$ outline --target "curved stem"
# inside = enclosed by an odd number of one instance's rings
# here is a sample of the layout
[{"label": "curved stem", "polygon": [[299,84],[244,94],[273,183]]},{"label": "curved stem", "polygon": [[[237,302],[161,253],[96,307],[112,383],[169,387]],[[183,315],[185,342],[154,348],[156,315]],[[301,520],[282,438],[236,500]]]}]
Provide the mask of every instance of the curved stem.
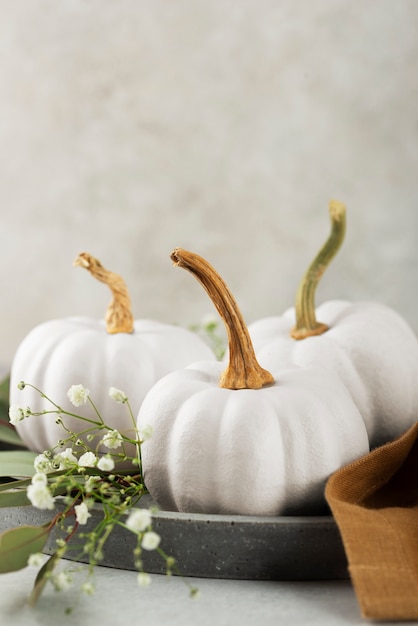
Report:
[{"label": "curved stem", "polygon": [[130,298],[126,284],[122,278],[118,275],[105,269],[100,262],[88,253],[80,253],[74,261],[74,266],[83,267],[89,271],[93,277],[107,285],[113,294],[113,298],[107,309],[105,319],[107,332],[111,334],[122,333],[131,333],[134,329],[134,319],[132,314]]},{"label": "curved stem", "polygon": [[264,386],[274,383],[274,378],[269,372],[261,367],[257,361],[249,334],[241,313],[234,298],[226,284],[209,263],[198,255],[177,247],[170,256],[174,264],[187,270],[192,273],[205,289],[225,324],[228,336],[229,346],[229,363],[222,375],[219,383],[220,387],[231,389],[258,389]]},{"label": "curved stem", "polygon": [[291,336],[295,339],[303,339],[310,336],[319,335],[328,330],[328,326],[317,321],[315,311],[315,292],[320,279],[333,258],[336,254],[341,246],[344,239],[346,227],[346,209],[344,204],[338,201],[332,200],[329,206],[329,210],[331,222],[331,232],[327,240],[309,267],[302,279],[299,285],[296,297],[295,307],[296,315],[296,324],[291,332]]}]

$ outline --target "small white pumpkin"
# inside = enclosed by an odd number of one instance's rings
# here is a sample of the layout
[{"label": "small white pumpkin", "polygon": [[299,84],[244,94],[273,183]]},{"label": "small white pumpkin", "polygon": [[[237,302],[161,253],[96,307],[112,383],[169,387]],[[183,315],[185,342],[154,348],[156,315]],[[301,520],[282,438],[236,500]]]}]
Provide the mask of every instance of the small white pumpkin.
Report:
[{"label": "small white pumpkin", "polygon": [[153,436],[142,444],[142,457],[145,483],[153,498],[163,509],[220,514],[276,515],[324,513],[324,489],[326,481],[335,470],[368,452],[368,439],[363,420],[344,385],[331,373],[294,367],[274,371],[274,376],[260,366],[256,360],[249,335],[233,296],[215,270],[202,257],[177,248],[172,255],[173,261],[193,274],[208,292],[226,325],[229,339],[229,363],[224,373],[225,363],[201,362],[164,376],[148,393],[138,414],[138,428],[152,426]]},{"label": "small white pumpkin", "polygon": [[[149,320],[133,320],[127,287],[121,277],[105,269],[98,260],[86,253],[81,253],[73,264],[85,268],[96,278],[109,286],[113,294],[113,298],[107,310],[106,321],[84,317],[72,317],[46,322],[34,328],[24,339],[17,350],[11,367],[10,403],[20,406],[28,406],[35,412],[53,409],[51,403],[29,386],[20,391],[17,384],[22,380],[35,386],[56,403],[66,410],[75,412],[67,396],[67,391],[72,385],[79,384],[90,390],[93,401],[108,425],[135,439],[135,420],[130,417],[127,407],[116,403],[109,395],[109,388],[114,387],[122,390],[128,398],[135,416],[148,390],[156,381],[169,372],[199,359],[215,360],[215,356],[205,342],[194,333],[184,328]],[[55,446],[58,441],[67,437],[66,431],[56,423],[56,415],[32,416],[17,423],[16,428],[23,441],[30,449],[41,452]],[[65,417],[65,425],[72,431],[79,432],[87,425],[76,418]],[[76,412],[87,417],[95,417],[91,407],[79,407]],[[104,448],[100,447],[99,452],[109,452]]]},{"label": "small white pumpkin", "polygon": [[301,281],[296,298],[296,305],[282,315],[258,320],[248,327],[258,359],[263,366],[274,369],[290,362],[303,367],[321,368],[336,373],[349,391],[364,420],[372,449],[402,435],[418,418],[418,341],[412,330],[401,316],[389,307],[379,303],[367,302],[352,303],[338,300],[325,302],[315,310],[314,297],[318,282],[326,267],[341,245],[345,231],[345,206],[333,200],[330,205],[330,212],[332,228],[330,236]]}]

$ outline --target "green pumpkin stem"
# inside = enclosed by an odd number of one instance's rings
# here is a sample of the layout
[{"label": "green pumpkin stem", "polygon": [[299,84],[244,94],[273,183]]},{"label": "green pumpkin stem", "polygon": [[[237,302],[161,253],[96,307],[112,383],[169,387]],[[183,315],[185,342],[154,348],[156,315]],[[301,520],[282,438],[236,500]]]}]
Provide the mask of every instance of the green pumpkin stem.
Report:
[{"label": "green pumpkin stem", "polygon": [[208,294],[224,323],[227,331],[229,346],[229,364],[221,376],[219,387],[233,389],[258,389],[264,386],[274,383],[274,378],[269,372],[261,367],[256,358],[248,330],[233,295],[221,277],[207,261],[198,255],[177,247],[170,256],[173,264],[189,271],[201,284]]},{"label": "green pumpkin stem", "polygon": [[106,326],[106,330],[109,334],[126,333],[132,333],[134,329],[134,319],[132,314],[131,303],[128,290],[125,282],[119,275],[105,269],[99,261],[88,253],[83,252],[79,254],[74,261],[73,266],[82,267],[88,270],[94,278],[106,284],[111,290],[113,297],[107,309],[105,317]]},{"label": "green pumpkin stem", "polygon": [[331,231],[327,240],[309,267],[302,279],[299,285],[295,301],[296,323],[295,327],[291,330],[291,336],[295,339],[300,340],[315,335],[320,335],[328,330],[328,326],[317,321],[315,311],[315,294],[317,286],[324,272],[340,248],[344,239],[346,227],[346,209],[344,204],[336,200],[332,200],[329,206],[329,210],[331,222]]}]

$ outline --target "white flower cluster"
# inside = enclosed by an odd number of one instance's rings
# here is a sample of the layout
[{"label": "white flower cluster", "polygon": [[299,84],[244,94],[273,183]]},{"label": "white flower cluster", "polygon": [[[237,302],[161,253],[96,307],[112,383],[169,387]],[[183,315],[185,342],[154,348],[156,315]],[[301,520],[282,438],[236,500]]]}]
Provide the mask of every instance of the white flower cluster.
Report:
[{"label": "white flower cluster", "polygon": [[91,514],[88,509],[89,509],[88,504],[87,502],[81,502],[80,504],[75,506],[74,508],[76,516],[76,519],[79,524],[82,525],[86,524],[88,520],[91,516]]},{"label": "white flower cluster", "polygon": [[[67,392],[67,396],[72,404],[76,407],[84,406],[88,401],[90,394],[90,390],[81,384],[77,384],[71,386]],[[123,437],[116,429],[107,431],[100,443],[109,449],[117,449],[123,445]],[[14,404],[9,407],[9,421],[14,426],[25,418],[33,414],[29,407],[22,407]],[[108,392],[110,397],[120,404],[127,403],[128,399],[127,395],[121,390],[115,387],[110,387]],[[142,442],[148,439],[152,436],[152,427],[145,425],[138,434]],[[91,467],[92,460],[86,462],[85,467]],[[24,389],[25,383],[19,383],[19,388]],[[57,423],[62,422],[61,418],[58,418]],[[69,458],[68,461],[75,461]],[[105,472],[107,469],[102,468]]]},{"label": "white flower cluster", "polygon": [[110,387],[109,390],[109,396],[118,403],[122,404],[127,402],[128,398],[124,392],[114,387]]},{"label": "white flower cluster", "polygon": [[141,442],[143,442],[151,438],[153,433],[153,429],[151,425],[149,425],[145,424],[139,431],[139,435]]},{"label": "white flower cluster", "polygon": [[[92,440],[95,435],[84,433],[84,437],[68,430],[71,436],[58,442],[55,448],[37,455],[34,461],[35,474],[26,490],[27,497],[33,506],[39,509],[54,509],[56,497],[55,493],[63,495],[63,488],[56,490],[57,486],[64,485],[67,489],[67,495],[63,499],[75,517],[77,525],[86,525],[92,516],[91,510],[96,497],[103,498],[103,494],[107,496],[109,505],[114,507],[115,520],[121,515],[126,515],[125,527],[137,535],[136,564],[138,571],[138,585],[144,587],[151,583],[151,576],[143,571],[140,556],[142,550],[150,551],[159,549],[161,538],[152,528],[152,511],[140,508],[127,509],[137,502],[146,489],[142,481],[142,471],[137,472],[141,482],[136,482],[137,477],[124,476],[122,481],[114,475],[115,459],[125,457],[124,442],[134,443],[117,430],[107,427],[103,421],[94,423],[93,431],[97,432],[96,425],[103,434],[94,451],[85,445],[85,441]],[[90,390],[80,384],[71,386],[67,393],[68,400],[76,407],[82,407],[89,402],[94,410],[98,412],[90,397]],[[62,571],[56,574],[51,572],[50,578],[56,590],[66,590],[73,584],[73,576],[71,571]],[[31,412],[30,409],[12,405],[9,410],[9,422],[14,425],[30,415],[36,416],[53,411]],[[119,404],[127,404],[132,418],[132,413],[126,393],[115,387],[109,387],[109,397]],[[101,546],[92,540],[83,549],[90,554],[95,561],[101,558]],[[141,443],[152,436],[152,428],[145,426],[136,433],[138,448]],[[44,559],[43,555],[37,553],[30,556],[28,564],[34,566],[40,566]],[[57,423],[64,425],[62,416],[73,415],[53,403],[57,410],[58,418]],[[94,585],[88,580],[81,589],[88,595],[94,593]],[[66,527],[66,532],[71,535],[76,529],[75,525]],[[109,450],[102,454],[98,452],[101,446]],[[21,382],[18,387],[23,390],[26,384]],[[122,454],[112,453],[122,447]],[[96,470],[107,473],[106,479]],[[57,539],[58,550],[64,547],[59,544]],[[167,556],[167,568],[170,560]]]},{"label": "white flower cluster", "polygon": [[132,532],[139,533],[144,531],[151,526],[152,520],[152,516],[151,512],[147,509],[138,508],[131,511],[127,520],[126,525]]},{"label": "white flower cluster", "polygon": [[[82,406],[86,404],[90,394],[90,390],[82,385],[80,383],[76,385],[72,385],[70,389],[68,390],[67,395],[70,401],[74,406],[78,407]],[[118,403],[121,404],[126,403],[128,399],[127,395],[121,390],[115,387],[109,387],[109,396]]]},{"label": "white flower cluster", "polygon": [[48,509],[50,510],[54,508],[54,499],[47,484],[47,476],[43,473],[35,473],[27,490],[27,496],[33,506],[39,509]]},{"label": "white flower cluster", "polygon": [[123,444],[123,439],[120,433],[116,430],[112,430],[107,433],[103,438],[101,443],[106,447],[110,449],[117,449]]},{"label": "white flower cluster", "polygon": [[[48,487],[46,474],[36,472],[33,477],[30,484],[27,489],[27,496],[33,506],[36,508],[45,510],[46,509],[52,510],[54,507],[55,499],[51,493],[50,488]],[[77,521],[80,524],[84,525],[91,516],[88,510],[88,502],[82,502],[82,503],[74,507]]]},{"label": "white flower cluster", "polygon": [[90,394],[90,390],[84,387],[80,384],[72,385],[68,391],[67,395],[71,403],[76,407],[84,406],[87,402],[88,398]]},{"label": "white flower cluster", "polygon": [[52,471],[76,468],[80,469],[97,467],[100,471],[109,472],[115,468],[115,463],[113,459],[110,455],[96,456],[91,450],[84,453],[78,458],[75,456],[72,448],[67,448],[51,457],[46,453],[38,454],[34,461],[35,471],[41,473],[47,473]]},{"label": "white flower cluster", "polygon": [[52,582],[56,591],[68,591],[72,585],[73,581],[73,576],[72,572],[64,570],[52,576],[51,579]]},{"label": "white flower cluster", "polygon": [[30,416],[31,412],[29,408],[23,408],[13,404],[9,408],[9,420],[11,424],[15,426],[19,422],[25,418]]},{"label": "white flower cluster", "polygon": [[146,550],[155,550],[159,545],[161,538],[157,533],[151,530],[152,514],[148,509],[135,509],[131,511],[127,520],[126,525],[131,531],[138,534],[142,534],[141,547]]}]

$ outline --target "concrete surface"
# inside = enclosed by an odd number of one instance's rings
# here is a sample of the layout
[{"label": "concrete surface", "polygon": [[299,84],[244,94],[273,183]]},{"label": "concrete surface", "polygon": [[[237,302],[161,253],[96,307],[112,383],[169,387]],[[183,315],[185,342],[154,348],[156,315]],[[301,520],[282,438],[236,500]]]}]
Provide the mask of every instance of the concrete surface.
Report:
[{"label": "concrete surface", "polygon": [[[287,582],[233,581],[205,579],[192,579],[201,594],[193,600],[189,597],[187,588],[182,580],[176,577],[168,579],[164,576],[152,575],[151,586],[144,588],[137,587],[136,573],[98,567],[96,571],[96,594],[92,596],[80,596],[74,588],[66,592],[56,592],[48,586],[35,609],[26,606],[26,599],[31,589],[36,571],[28,568],[20,572],[1,576],[0,613],[2,624],[12,623],[16,626],[30,626],[34,625],[53,626],[60,622],[68,626],[78,625],[145,624],[152,626],[167,624],[174,626],[259,626],[276,626],[280,624],[296,626],[332,626],[364,624],[350,581],[308,582],[291,583]],[[64,615],[67,607],[73,607],[72,615]],[[389,626],[397,622],[386,622]]]}]

